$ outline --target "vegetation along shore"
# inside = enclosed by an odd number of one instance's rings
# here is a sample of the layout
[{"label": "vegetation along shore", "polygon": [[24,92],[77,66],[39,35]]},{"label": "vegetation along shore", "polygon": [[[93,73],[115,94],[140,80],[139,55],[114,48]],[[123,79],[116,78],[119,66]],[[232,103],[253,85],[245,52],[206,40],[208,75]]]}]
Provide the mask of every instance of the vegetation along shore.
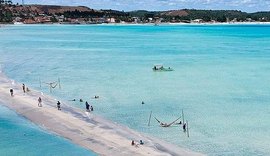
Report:
[{"label": "vegetation along shore", "polygon": [[54,23],[69,24],[90,24],[113,23],[128,23],[126,24],[135,23],[153,23],[157,24],[162,23],[223,23],[228,22],[232,23],[239,22],[270,22],[270,12],[260,12],[250,13],[244,12],[237,10],[207,10],[185,9],[178,10],[160,11],[148,11],[144,10],[128,11],[129,12],[114,10],[98,10],[89,8],[85,6],[67,6],[45,5],[29,5],[13,4],[12,1],[1,1],[0,10],[0,23],[5,24],[50,24]]}]

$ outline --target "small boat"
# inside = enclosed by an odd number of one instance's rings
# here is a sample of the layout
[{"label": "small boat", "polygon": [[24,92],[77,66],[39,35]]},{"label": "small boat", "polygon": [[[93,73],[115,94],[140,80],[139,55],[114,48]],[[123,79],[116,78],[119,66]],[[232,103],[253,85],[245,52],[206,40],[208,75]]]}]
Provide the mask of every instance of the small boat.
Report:
[{"label": "small boat", "polygon": [[152,67],[153,71],[175,71],[173,69],[169,67],[167,68],[163,67],[163,65],[154,65],[153,69]]}]

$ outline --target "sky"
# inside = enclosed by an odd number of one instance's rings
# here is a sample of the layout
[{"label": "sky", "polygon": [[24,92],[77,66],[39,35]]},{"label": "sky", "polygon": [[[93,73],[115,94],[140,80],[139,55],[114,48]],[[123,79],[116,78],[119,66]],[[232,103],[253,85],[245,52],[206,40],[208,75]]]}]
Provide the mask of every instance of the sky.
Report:
[{"label": "sky", "polygon": [[[45,4],[60,5],[83,6],[87,6],[93,9],[111,9],[128,11],[137,10],[148,10],[155,11],[170,10],[185,9],[183,8],[192,9],[198,9],[227,10],[239,10],[247,12],[266,11],[270,11],[270,0],[24,0],[25,4]],[[13,3],[21,3],[23,0],[13,0]]]}]

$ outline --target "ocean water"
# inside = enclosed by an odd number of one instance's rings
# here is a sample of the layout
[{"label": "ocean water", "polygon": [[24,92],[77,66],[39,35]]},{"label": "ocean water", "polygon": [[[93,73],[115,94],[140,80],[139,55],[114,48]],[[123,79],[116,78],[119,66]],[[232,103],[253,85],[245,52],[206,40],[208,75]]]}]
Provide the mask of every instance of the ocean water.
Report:
[{"label": "ocean water", "polygon": [[[141,25],[28,25],[26,26],[8,26],[0,28],[0,62],[2,70],[10,77],[29,86],[67,101],[71,99],[84,99],[94,106],[95,113],[139,131],[165,140],[177,145],[210,155],[243,155],[247,156],[260,155],[270,155],[270,25],[221,25],[217,26],[201,25],[163,25],[157,26]],[[148,127],[149,112],[153,112],[152,116],[157,118],[164,122],[170,122],[181,116],[182,109],[189,124],[190,138],[183,132],[180,126],[175,126],[168,128],[161,128],[153,117]],[[162,64],[175,70],[171,72],[152,72],[153,64]],[[59,77],[61,81],[61,89],[55,88],[51,94],[45,83],[56,81]],[[84,109],[84,103],[77,102],[68,102],[74,106]],[[98,94],[101,98],[97,100],[90,98]],[[39,78],[42,82],[40,87]]]},{"label": "ocean water", "polygon": [[17,115],[16,113],[5,107],[0,105],[0,139],[1,137],[0,146],[0,156],[12,156],[16,155],[35,156],[39,155],[50,156],[72,156],[76,155],[85,156],[95,156],[96,154],[71,143],[71,142],[67,140],[44,131],[24,118]]}]

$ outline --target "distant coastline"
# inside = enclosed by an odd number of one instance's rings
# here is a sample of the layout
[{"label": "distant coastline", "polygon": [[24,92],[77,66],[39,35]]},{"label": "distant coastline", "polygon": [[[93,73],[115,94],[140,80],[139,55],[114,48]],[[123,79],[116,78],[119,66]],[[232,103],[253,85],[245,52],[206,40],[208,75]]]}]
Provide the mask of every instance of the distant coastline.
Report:
[{"label": "distant coastline", "polygon": [[1,10],[3,10],[0,14],[0,23],[7,24],[52,24],[56,23],[61,24],[108,24],[151,24],[158,25],[162,23],[181,24],[185,23],[198,24],[235,23],[261,23],[270,22],[270,12],[265,11],[263,12],[248,13],[236,10],[207,10],[185,9],[176,10],[160,11],[154,11],[140,10],[125,12],[126,11],[110,10],[97,10],[89,8],[85,6],[67,6],[45,5],[37,5],[1,4],[0,6]]},{"label": "distant coastline", "polygon": [[156,25],[157,24],[149,23],[110,23],[92,24],[81,24],[63,23],[45,23],[27,24],[19,23],[21,24],[16,24],[10,23],[0,24],[0,27],[11,26],[23,26],[46,25],[50,26],[49,25],[53,26],[54,25],[86,25],[92,26],[91,25],[97,25],[120,26],[134,26],[138,25],[138,26],[142,25],[155,26],[164,26],[168,25],[191,26],[201,26],[205,25],[210,26],[216,26],[237,25],[270,25],[270,22],[237,22],[231,23],[231,22],[229,23],[160,23]]}]

